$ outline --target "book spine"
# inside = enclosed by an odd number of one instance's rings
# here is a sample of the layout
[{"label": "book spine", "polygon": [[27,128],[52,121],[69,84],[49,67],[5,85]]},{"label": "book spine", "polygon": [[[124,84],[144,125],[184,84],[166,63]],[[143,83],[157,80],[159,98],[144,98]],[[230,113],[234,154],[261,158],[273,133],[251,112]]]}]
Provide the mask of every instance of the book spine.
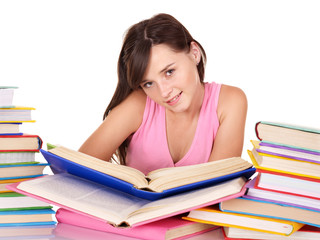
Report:
[{"label": "book spine", "polygon": [[259,135],[258,126],[261,122],[260,121],[256,123],[255,128],[255,132],[257,137],[261,142],[262,140]]}]

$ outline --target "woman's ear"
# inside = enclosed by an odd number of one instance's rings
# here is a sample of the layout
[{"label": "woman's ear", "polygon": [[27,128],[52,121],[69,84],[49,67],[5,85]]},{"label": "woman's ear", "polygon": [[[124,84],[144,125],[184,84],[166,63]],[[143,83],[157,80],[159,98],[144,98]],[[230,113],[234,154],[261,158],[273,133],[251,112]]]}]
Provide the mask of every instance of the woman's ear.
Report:
[{"label": "woman's ear", "polygon": [[198,65],[201,59],[201,51],[199,47],[196,42],[193,42],[193,40],[190,44],[190,50],[189,52],[194,59],[196,64],[197,65]]}]

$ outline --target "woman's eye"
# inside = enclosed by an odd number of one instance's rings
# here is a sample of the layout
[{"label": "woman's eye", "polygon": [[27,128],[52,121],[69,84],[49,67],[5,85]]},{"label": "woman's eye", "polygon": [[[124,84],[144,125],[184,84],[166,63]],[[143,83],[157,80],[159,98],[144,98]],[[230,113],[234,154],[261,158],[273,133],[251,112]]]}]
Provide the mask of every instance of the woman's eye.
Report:
[{"label": "woman's eye", "polygon": [[171,69],[167,71],[166,72],[166,76],[171,76],[173,74],[174,70],[175,69]]},{"label": "woman's eye", "polygon": [[143,84],[143,87],[146,88],[150,88],[152,86],[152,82],[147,82]]}]

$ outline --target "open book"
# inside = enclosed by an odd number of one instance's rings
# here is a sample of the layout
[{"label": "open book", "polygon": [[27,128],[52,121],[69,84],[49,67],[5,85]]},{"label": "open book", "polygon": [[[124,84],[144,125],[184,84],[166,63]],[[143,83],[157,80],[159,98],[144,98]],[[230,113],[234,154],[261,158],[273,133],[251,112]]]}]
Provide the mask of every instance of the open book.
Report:
[{"label": "open book", "polygon": [[48,175],[38,178],[6,186],[10,189],[25,195],[34,197],[57,206],[76,212],[89,215],[94,218],[102,220],[115,226],[127,227],[140,225],[183,213],[193,209],[210,205],[226,200],[241,196],[245,193],[247,180],[241,177],[224,182],[210,187],[202,188],[178,194],[161,199],[153,201],[140,198],[124,193],[112,188],[65,173],[65,174]]},{"label": "open book", "polygon": [[[59,208],[56,214],[56,217],[59,223],[54,231],[55,235],[59,235],[64,236],[64,232],[65,228],[63,224],[71,225],[81,227],[81,229],[88,229],[97,230],[98,232],[113,233],[118,235],[118,236],[106,235],[104,239],[115,239],[120,235],[131,237],[134,237],[135,240],[140,239],[150,239],[152,236],[152,240],[164,240],[185,238],[197,235],[218,228],[218,226],[184,220],[182,218],[183,215],[179,215],[167,218],[137,227],[129,228],[116,228],[102,221],[97,220],[90,217],[61,208]],[[80,235],[76,238],[78,231],[76,230],[69,233],[76,239],[79,240]],[[92,236],[86,239],[97,239]]]},{"label": "open book", "polygon": [[159,169],[151,172],[146,176],[138,170],[134,168],[109,162],[103,161],[83,153],[60,146],[58,146],[47,151],[41,149],[41,152],[49,163],[52,170],[55,174],[60,173],[67,172],[73,175],[87,179],[128,193],[146,199],[153,200],[197,188],[211,186],[218,183],[241,176],[249,178],[254,174],[255,170],[249,162],[238,157],[189,166],[166,168]]}]

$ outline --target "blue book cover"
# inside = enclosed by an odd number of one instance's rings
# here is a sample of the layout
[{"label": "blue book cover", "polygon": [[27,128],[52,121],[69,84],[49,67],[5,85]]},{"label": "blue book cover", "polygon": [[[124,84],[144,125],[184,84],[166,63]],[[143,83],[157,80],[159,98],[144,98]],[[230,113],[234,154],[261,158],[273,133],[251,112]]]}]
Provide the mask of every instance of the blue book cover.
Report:
[{"label": "blue book cover", "polygon": [[114,188],[119,190],[141,198],[150,200],[154,200],[184,192],[191,190],[212,186],[219,183],[236,178],[242,176],[248,179],[255,173],[255,168],[249,168],[241,171],[226,175],[190,184],[166,190],[162,192],[153,192],[141,189],[137,189],[132,184],[122,180],[78,164],[49,152],[42,149],[40,151],[50,165],[51,170],[56,174],[61,173],[67,173],[101,184],[109,187]]},{"label": "blue book cover", "polygon": [[0,230],[1,232],[1,228],[8,227],[25,227],[30,226],[28,227],[35,226],[55,226],[56,222],[54,221],[47,221],[45,222],[29,222],[13,223],[0,223]]},{"label": "blue book cover", "polygon": [[46,175],[44,174],[41,174],[37,175],[31,175],[23,176],[7,177],[0,177],[0,180],[8,180],[17,179],[34,178]]}]

